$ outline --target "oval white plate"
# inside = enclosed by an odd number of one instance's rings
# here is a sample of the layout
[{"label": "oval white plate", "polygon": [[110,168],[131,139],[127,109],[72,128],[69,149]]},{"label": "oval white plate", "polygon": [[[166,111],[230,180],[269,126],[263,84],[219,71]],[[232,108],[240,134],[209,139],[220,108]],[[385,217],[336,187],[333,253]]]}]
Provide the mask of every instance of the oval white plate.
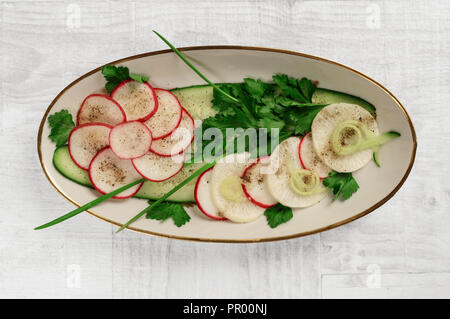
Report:
[{"label": "oval white plate", "polygon": [[[343,65],[320,58],[295,52],[263,48],[229,46],[185,47],[184,52],[212,82],[241,82],[246,76],[269,81],[274,73],[286,73],[295,77],[306,77],[319,81],[321,87],[349,93],[365,99],[376,106],[380,131],[396,130],[401,133],[401,137],[393,142],[383,146],[380,155],[382,167],[378,169],[372,162],[354,174],[360,185],[360,189],[346,202],[337,201],[331,204],[331,199],[327,199],[313,207],[295,210],[293,220],[272,230],[264,217],[250,224],[235,224],[230,222],[209,220],[200,213],[194,205],[188,208],[192,220],[183,227],[177,228],[171,220],[163,222],[142,218],[129,228],[144,233],[180,239],[223,242],[251,242],[287,239],[315,233],[333,228],[354,220],[371,212],[383,204],[395,194],[405,181],[413,165],[416,148],[416,137],[413,125],[406,111],[398,100],[388,91],[378,83],[364,75]],[[42,167],[50,182],[66,199],[79,206],[96,198],[99,194],[86,187],[81,186],[67,179],[57,172],[52,163],[52,157],[55,147],[48,137],[49,129],[47,122],[48,115],[65,108],[75,116],[82,101],[87,95],[97,92],[104,92],[104,82],[100,67],[80,77],[69,85],[52,101],[42,120],[38,137],[38,150]],[[109,64],[119,64],[129,67],[132,72],[149,75],[151,86],[169,89],[205,83],[173,53],[169,49],[126,58]],[[134,198],[122,201],[110,200],[93,208],[89,213],[113,224],[121,225],[147,206],[147,201]]]}]

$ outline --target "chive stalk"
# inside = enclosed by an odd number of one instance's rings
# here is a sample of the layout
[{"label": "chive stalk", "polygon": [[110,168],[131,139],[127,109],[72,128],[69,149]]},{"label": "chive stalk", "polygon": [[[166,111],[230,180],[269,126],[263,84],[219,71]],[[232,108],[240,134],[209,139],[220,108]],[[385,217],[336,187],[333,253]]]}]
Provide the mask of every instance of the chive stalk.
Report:
[{"label": "chive stalk", "polygon": [[166,39],[156,31],[154,29],[153,32],[174,51],[174,53],[178,55],[181,59],[184,62],[198,75],[206,82],[219,92],[226,96],[233,101],[237,103],[240,103],[240,101],[234,97],[230,95],[221,89],[215,84],[208,79],[199,71],[196,68],[192,63],[188,61],[186,57],[176,48]]},{"label": "chive stalk", "polygon": [[58,218],[40,226],[33,229],[38,230],[46,228],[57,224],[79,214],[80,213],[85,211],[118,194],[128,189],[145,181],[145,179],[140,179],[136,181],[121,187],[94,200],[68,213]]}]

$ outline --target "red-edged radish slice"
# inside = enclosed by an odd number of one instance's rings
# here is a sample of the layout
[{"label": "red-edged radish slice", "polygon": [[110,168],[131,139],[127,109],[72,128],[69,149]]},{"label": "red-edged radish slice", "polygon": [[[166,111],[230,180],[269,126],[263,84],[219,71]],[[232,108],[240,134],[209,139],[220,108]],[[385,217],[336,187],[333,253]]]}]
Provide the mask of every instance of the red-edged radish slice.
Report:
[{"label": "red-edged radish slice", "polygon": [[112,128],[109,137],[109,143],[112,151],[121,159],[132,159],[140,157],[146,154],[149,150],[152,143],[152,134],[146,125],[138,121],[132,121],[128,122],[122,123]]},{"label": "red-edged radish slice", "polygon": [[210,184],[210,179],[212,167],[201,174],[198,179],[195,186],[194,194],[195,200],[201,212],[206,215],[206,216],[215,220],[226,220],[226,218],[221,215],[217,207],[214,203],[211,197]]},{"label": "red-edged radish slice", "polygon": [[166,137],[172,133],[179,125],[181,121],[183,109],[182,109],[181,105],[176,96],[169,91],[164,89],[154,88],[157,97],[158,103],[158,108],[155,114],[144,123],[150,128],[154,140],[160,139]]},{"label": "red-edged radish slice", "polygon": [[298,151],[300,140],[298,137],[290,137],[279,144],[273,151],[270,156],[270,162],[265,168],[267,173],[264,176],[264,181],[268,190],[282,205],[294,208],[308,207],[316,204],[329,194],[328,193],[323,185],[319,181],[317,192],[307,195],[302,195],[293,190],[291,186],[291,173],[303,169],[298,156]]},{"label": "red-edged radish slice", "polygon": [[328,166],[324,164],[322,160],[318,157],[314,149],[313,144],[311,132],[308,132],[301,140],[299,146],[299,156],[301,164],[304,169],[315,171],[318,175],[321,180],[329,175],[327,174],[332,171]]},{"label": "red-edged radish slice", "polygon": [[120,105],[114,100],[108,96],[100,94],[93,94],[86,97],[82,103],[77,115],[77,125],[88,123],[104,123],[113,126],[126,121],[126,116],[124,111]]},{"label": "red-edged radish slice", "polygon": [[265,208],[269,208],[275,205],[278,201],[271,195],[266,186],[264,182],[264,176],[261,170],[262,167],[267,164],[270,157],[268,156],[261,157],[255,162],[249,165],[244,171],[242,178],[242,188],[245,194],[250,201],[256,205]]},{"label": "red-edged radish slice", "polygon": [[[194,120],[187,111],[183,109],[181,121],[177,129],[173,131],[170,135],[164,138],[153,141],[150,150],[156,154],[162,156],[172,156],[184,152],[191,144],[194,137]],[[165,125],[162,122],[161,125]]]},{"label": "red-edged radish slice", "polygon": [[260,217],[264,213],[264,209],[254,204],[248,200],[243,191],[241,185],[242,181],[241,177],[244,171],[254,160],[250,158],[250,153],[241,153],[237,154],[230,154],[220,159],[216,164],[211,172],[210,187],[210,195],[214,203],[222,214],[230,221],[240,223],[245,223],[253,221]]},{"label": "red-edged radish slice", "polygon": [[141,157],[131,160],[136,170],[140,175],[148,180],[155,182],[160,182],[168,179],[176,175],[183,167],[185,159],[185,154],[183,153],[170,157],[163,157],[155,154],[151,152],[149,152]]},{"label": "red-edged radish slice", "polygon": [[126,80],[119,84],[111,93],[111,97],[119,103],[125,112],[127,120],[130,121],[137,120],[144,121],[150,118],[157,110],[158,104],[155,92],[151,85],[146,82],[142,83],[132,80]]},{"label": "red-edged radish slice", "polygon": [[[112,152],[111,148],[107,147],[97,153],[90,163],[89,170],[89,177],[92,184],[96,190],[103,194],[105,194],[142,178],[134,168],[130,160],[121,159]],[[141,183],[124,191],[113,197],[113,198],[122,199],[129,198],[138,192],[143,183]]]},{"label": "red-edged radish slice", "polygon": [[86,123],[74,128],[69,135],[68,144],[70,156],[76,165],[85,170],[89,170],[89,165],[92,159],[97,153],[100,150],[109,145],[109,135],[111,130],[111,126],[103,123]]}]

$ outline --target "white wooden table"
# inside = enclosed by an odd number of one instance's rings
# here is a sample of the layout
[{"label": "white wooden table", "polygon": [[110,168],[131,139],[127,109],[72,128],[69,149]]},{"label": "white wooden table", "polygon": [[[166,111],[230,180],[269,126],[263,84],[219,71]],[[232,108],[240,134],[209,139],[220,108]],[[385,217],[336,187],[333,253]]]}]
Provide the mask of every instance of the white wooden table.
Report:
[{"label": "white wooden table", "polygon": [[[109,297],[120,298],[127,297],[284,298],[375,297],[450,297],[450,124],[450,5],[449,1],[224,1],[93,1],[77,2],[48,0],[44,1],[0,1],[0,154],[0,297]],[[316,235],[282,242],[255,244],[221,244],[186,242],[148,236],[130,232],[114,235],[114,227],[85,214],[45,231],[32,231],[33,227],[74,207],[53,190],[41,170],[36,151],[36,137],[41,116],[55,95],[75,78],[100,65],[126,56],[166,48],[152,33],[155,28],[178,46],[225,44],[255,45],[295,50],[332,59],[357,69],[381,82],[404,103],[416,127],[419,145],[416,162],[411,175],[397,195],[374,213],[342,227]]]}]

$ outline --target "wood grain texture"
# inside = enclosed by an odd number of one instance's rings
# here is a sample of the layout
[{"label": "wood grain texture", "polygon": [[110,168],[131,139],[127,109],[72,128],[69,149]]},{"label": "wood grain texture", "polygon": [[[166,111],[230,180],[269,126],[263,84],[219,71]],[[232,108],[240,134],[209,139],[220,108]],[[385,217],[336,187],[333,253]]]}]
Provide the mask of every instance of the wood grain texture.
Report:
[{"label": "wood grain texture", "polygon": [[[450,295],[450,185],[450,167],[446,162],[450,156],[450,111],[447,105],[450,98],[450,37],[450,3],[446,1],[212,1],[78,1],[0,1],[0,147],[1,151],[0,182],[0,297],[112,297],[116,298],[177,297],[233,298],[408,297],[441,297]],[[405,185],[394,198],[375,212],[353,223],[318,235],[281,242],[241,245],[182,242],[127,232],[114,236],[114,227],[85,214],[45,231],[33,232],[34,226],[70,210],[72,206],[53,190],[41,170],[36,151],[36,135],[42,115],[54,96],[72,80],[97,66],[126,56],[166,48],[150,31],[155,28],[178,46],[221,44],[240,44],[283,48],[325,57],[350,66],[380,81],[403,102],[415,123],[419,145],[415,166]]]}]

